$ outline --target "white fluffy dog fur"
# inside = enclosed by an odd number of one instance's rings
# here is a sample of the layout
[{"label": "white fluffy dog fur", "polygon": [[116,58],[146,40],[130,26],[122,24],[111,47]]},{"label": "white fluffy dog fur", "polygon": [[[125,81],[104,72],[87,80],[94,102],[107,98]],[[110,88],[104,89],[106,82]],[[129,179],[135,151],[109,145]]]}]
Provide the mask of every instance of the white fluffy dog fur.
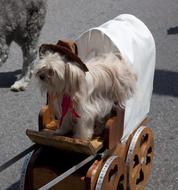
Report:
[{"label": "white fluffy dog fur", "polygon": [[69,132],[73,132],[74,137],[84,139],[91,139],[94,134],[94,127],[96,122],[102,119],[111,112],[113,106],[116,106],[116,101],[118,107],[124,107],[125,101],[131,97],[135,93],[136,80],[136,76],[131,66],[124,61],[121,56],[113,53],[104,54],[100,56],[91,59],[85,63],[89,71],[87,72],[82,71],[77,65],[73,62],[66,61],[65,57],[60,55],[59,53],[48,53],[42,57],[36,69],[36,76],[39,80],[40,84],[44,92],[44,88],[49,94],[57,95],[58,99],[57,98],[58,103],[55,103],[59,109],[56,112],[58,117],[61,113],[61,102],[63,95],[67,94],[70,97],[76,112],[81,116],[74,121],[71,115],[72,114],[68,112],[64,119],[62,124],[56,132],[60,135],[64,135]]}]

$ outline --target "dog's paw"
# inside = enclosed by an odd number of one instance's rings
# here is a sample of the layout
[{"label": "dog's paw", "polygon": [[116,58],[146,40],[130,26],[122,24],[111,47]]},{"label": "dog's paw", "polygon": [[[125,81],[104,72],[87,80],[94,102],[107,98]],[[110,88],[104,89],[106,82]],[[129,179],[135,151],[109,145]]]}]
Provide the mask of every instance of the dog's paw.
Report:
[{"label": "dog's paw", "polygon": [[61,126],[60,128],[59,128],[54,131],[54,135],[64,136],[67,132],[63,129],[62,128]]},{"label": "dog's paw", "polygon": [[17,92],[26,90],[27,87],[29,83],[29,81],[26,81],[23,79],[20,80],[15,82],[11,87],[11,91],[13,91]]},{"label": "dog's paw", "polygon": [[85,132],[85,133],[76,132],[74,135],[74,138],[85,140],[91,140],[93,136],[93,132],[89,130],[88,130],[86,131]]}]

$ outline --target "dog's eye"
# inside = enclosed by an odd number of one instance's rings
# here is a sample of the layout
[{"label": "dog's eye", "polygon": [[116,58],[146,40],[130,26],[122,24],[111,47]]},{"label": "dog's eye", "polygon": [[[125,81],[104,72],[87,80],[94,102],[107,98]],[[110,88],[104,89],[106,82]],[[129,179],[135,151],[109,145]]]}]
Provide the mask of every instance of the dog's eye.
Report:
[{"label": "dog's eye", "polygon": [[39,77],[42,81],[45,80],[45,75],[44,74],[40,74]]}]

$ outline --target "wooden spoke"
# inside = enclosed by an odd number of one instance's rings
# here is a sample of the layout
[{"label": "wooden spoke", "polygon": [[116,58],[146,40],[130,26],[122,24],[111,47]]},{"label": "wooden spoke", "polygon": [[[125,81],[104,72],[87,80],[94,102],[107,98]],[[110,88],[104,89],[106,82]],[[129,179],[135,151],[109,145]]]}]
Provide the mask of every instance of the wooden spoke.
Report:
[{"label": "wooden spoke", "polygon": [[127,182],[130,189],[131,190],[144,190],[147,181],[151,170],[153,159],[153,155],[154,143],[153,134],[150,128],[144,127],[146,126],[142,126],[137,129],[137,130],[133,136],[132,140],[131,141],[127,155],[126,161],[127,173]]},{"label": "wooden spoke", "polygon": [[136,178],[139,174],[141,169],[141,167],[139,163],[137,166],[133,168],[132,173],[132,174],[131,178],[132,176],[132,180],[136,180]]}]

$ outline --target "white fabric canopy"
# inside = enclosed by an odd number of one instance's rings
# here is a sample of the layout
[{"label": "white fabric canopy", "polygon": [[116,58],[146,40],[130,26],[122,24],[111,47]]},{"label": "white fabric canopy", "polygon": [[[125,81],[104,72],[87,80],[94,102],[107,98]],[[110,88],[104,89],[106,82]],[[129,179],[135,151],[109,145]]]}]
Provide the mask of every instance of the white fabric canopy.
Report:
[{"label": "white fabric canopy", "polygon": [[123,57],[128,63],[132,64],[135,71],[138,77],[137,86],[137,92],[134,97],[133,97],[126,102],[125,110],[124,127],[124,131],[122,139],[122,142],[125,142],[134,129],[138,127],[138,126],[147,115],[149,111],[151,98],[153,87],[153,81],[155,65],[155,43],[153,37],[151,33],[144,23],[134,16],[127,14],[122,14],[98,27],[89,30],[85,32],[76,40],[78,48],[79,56],[84,62],[89,59],[95,56],[99,55],[103,53],[116,52],[120,51]]}]

